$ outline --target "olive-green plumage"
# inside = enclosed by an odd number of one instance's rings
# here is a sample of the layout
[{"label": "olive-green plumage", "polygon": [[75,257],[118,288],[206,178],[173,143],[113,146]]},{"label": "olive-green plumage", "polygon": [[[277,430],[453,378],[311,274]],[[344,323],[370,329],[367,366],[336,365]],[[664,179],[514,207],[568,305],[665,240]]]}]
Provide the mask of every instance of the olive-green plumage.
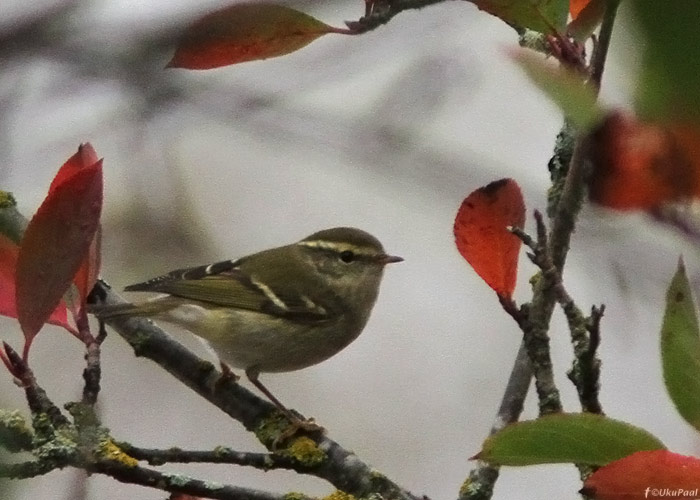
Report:
[{"label": "olive-green plumage", "polygon": [[343,349],[360,334],[366,323],[377,296],[384,266],[402,259],[386,255],[380,241],[360,229],[341,227],[317,232],[296,243],[264,251],[233,261],[225,261],[207,266],[179,270],[126,288],[131,291],[161,292],[167,295],[144,302],[103,308],[96,313],[104,319],[119,315],[145,316],[183,326],[206,341],[224,363],[256,375],[260,372],[281,372],[301,369],[323,361]]}]

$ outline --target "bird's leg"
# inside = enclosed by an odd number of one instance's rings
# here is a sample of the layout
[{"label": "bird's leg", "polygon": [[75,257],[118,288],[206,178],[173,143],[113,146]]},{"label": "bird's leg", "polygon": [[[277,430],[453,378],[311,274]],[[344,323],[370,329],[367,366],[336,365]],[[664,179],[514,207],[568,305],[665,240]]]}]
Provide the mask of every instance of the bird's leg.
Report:
[{"label": "bird's leg", "polygon": [[282,442],[294,435],[299,429],[309,432],[325,432],[324,428],[314,422],[313,418],[303,419],[296,415],[282,404],[259,380],[259,372],[253,368],[248,368],[246,372],[247,377],[253,384],[259,390],[282,412],[292,425],[275,440],[272,447],[275,448],[277,444]]},{"label": "bird's leg", "polygon": [[221,377],[221,381],[231,382],[236,383],[241,378],[233,372],[230,366],[222,361],[220,361],[220,366],[222,373]]},{"label": "bird's leg", "polygon": [[220,361],[221,374],[216,381],[215,386],[215,390],[221,390],[225,388],[228,384],[236,384],[240,377],[234,373],[228,365],[222,361]]}]

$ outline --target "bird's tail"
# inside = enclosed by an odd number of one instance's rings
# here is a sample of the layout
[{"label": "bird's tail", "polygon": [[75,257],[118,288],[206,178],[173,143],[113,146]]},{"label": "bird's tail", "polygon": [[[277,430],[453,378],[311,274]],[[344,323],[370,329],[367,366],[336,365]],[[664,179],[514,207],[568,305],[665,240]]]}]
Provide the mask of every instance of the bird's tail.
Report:
[{"label": "bird's tail", "polygon": [[147,317],[153,317],[177,307],[181,301],[173,297],[162,297],[138,303],[126,303],[106,305],[102,304],[91,305],[87,311],[101,320],[107,320],[120,317],[140,316]]}]

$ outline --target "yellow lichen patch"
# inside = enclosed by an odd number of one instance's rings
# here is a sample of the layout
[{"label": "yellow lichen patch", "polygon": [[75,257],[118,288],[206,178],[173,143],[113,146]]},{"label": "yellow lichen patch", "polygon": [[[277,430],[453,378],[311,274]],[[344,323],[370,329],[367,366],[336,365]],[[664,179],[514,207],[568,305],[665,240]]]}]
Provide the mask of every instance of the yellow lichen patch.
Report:
[{"label": "yellow lichen patch", "polygon": [[356,497],[343,491],[337,490],[327,496],[322,498],[322,500],[356,500]]},{"label": "yellow lichen patch", "polygon": [[459,490],[459,498],[491,498],[492,494],[492,485],[487,482],[489,481],[475,481],[473,476],[469,475],[462,484]]},{"label": "yellow lichen patch", "polygon": [[33,433],[18,410],[10,411],[0,410],[0,444],[10,451],[15,452],[23,450],[28,450],[32,448]]},{"label": "yellow lichen patch", "polygon": [[289,492],[284,495],[284,500],[309,500],[308,496],[302,493],[296,492]]},{"label": "yellow lichen patch", "polygon": [[274,412],[269,417],[262,419],[254,431],[257,438],[264,444],[268,446],[277,441],[280,437],[288,428],[291,424],[284,415],[278,412]]},{"label": "yellow lichen patch", "polygon": [[284,450],[284,454],[293,458],[298,462],[308,467],[312,467],[321,464],[327,457],[326,453],[318,447],[318,445],[310,438],[304,436],[294,439],[288,447]]},{"label": "yellow lichen patch", "polygon": [[101,457],[110,460],[116,461],[128,467],[135,467],[138,465],[138,461],[125,453],[110,439],[105,439],[100,442],[99,447],[99,453]]},{"label": "yellow lichen patch", "polygon": [[14,196],[9,192],[4,191],[0,191],[0,208],[16,207],[16,202]]}]

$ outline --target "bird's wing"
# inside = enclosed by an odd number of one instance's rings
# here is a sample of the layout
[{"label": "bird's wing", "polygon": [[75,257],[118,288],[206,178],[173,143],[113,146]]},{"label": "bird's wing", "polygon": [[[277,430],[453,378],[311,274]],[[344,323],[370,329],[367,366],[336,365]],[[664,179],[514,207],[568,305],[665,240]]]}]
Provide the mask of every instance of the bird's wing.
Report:
[{"label": "bird's wing", "polygon": [[151,280],[126,287],[126,291],[142,291],[166,293],[177,297],[199,301],[210,305],[250,310],[281,317],[308,322],[324,321],[330,319],[329,311],[312,301],[308,297],[288,291],[284,293],[272,289],[254,277],[247,274],[239,268],[239,261],[224,261],[206,266],[177,270]]}]

